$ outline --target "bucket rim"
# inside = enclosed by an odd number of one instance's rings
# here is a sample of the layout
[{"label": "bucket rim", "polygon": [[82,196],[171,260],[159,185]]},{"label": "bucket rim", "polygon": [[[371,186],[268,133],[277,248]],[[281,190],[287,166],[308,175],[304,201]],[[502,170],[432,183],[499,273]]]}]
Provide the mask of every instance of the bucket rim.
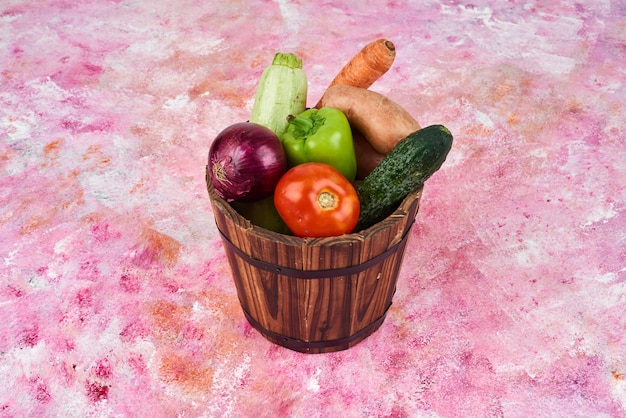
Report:
[{"label": "bucket rim", "polygon": [[[287,235],[269,230],[254,224],[249,220],[241,215],[224,199],[217,194],[212,183],[208,165],[206,165],[205,172],[205,180],[208,193],[213,204],[217,209],[226,214],[247,230],[247,233],[271,240],[278,240],[293,245],[309,245],[314,244],[318,245],[328,242],[332,242],[340,238],[342,242],[358,241],[361,242],[371,238],[376,235],[381,231],[393,226],[398,222],[402,221],[410,212],[410,208],[416,200],[420,200],[423,192],[424,185],[422,184],[407,195],[393,212],[385,218],[377,223],[363,230],[337,236],[319,238],[309,237],[298,237],[291,235]],[[413,220],[409,220],[409,224],[413,224]]]}]

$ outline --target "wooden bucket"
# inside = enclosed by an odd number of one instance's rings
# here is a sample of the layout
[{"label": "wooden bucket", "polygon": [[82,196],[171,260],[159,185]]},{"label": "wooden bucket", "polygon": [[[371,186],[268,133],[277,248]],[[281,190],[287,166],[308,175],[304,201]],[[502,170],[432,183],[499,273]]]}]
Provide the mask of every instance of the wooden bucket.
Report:
[{"label": "wooden bucket", "polygon": [[380,327],[392,302],[409,232],[417,214],[422,188],[411,193],[389,217],[362,232],[327,238],[300,238],[276,233],[254,225],[240,215],[215,192],[207,170],[206,181],[215,219],[231,269],[241,307],[249,323],[269,341],[295,351],[307,353],[323,353],[348,349],[367,337]]}]

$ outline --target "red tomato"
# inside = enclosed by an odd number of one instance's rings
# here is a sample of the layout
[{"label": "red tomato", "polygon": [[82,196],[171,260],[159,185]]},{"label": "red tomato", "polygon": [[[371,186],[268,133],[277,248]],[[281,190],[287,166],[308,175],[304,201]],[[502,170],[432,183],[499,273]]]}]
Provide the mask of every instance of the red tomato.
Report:
[{"label": "red tomato", "polygon": [[286,172],[279,181],[276,187],[274,195],[275,207],[288,227],[295,236],[302,237],[322,237],[335,236],[352,232],[356,226],[360,213],[360,206],[356,190],[348,180],[335,168],[325,163],[310,162],[297,165]]}]

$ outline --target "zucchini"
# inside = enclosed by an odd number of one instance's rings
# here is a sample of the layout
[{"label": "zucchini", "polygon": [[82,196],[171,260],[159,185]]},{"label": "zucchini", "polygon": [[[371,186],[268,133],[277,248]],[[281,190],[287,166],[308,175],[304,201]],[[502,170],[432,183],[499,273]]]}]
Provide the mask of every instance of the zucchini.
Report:
[{"label": "zucchini", "polygon": [[280,137],[287,129],[289,116],[295,116],[301,113],[306,109],[307,91],[308,87],[307,78],[302,68],[302,60],[292,53],[276,53],[271,65],[264,70],[259,80],[249,121],[267,127]]},{"label": "zucchini", "polygon": [[397,144],[383,159],[380,163],[356,188],[361,206],[359,219],[355,231],[366,229],[390,215],[407,195],[422,185],[433,174],[439,169],[445,160],[452,146],[453,138],[449,130],[442,125],[432,125],[413,132]]}]

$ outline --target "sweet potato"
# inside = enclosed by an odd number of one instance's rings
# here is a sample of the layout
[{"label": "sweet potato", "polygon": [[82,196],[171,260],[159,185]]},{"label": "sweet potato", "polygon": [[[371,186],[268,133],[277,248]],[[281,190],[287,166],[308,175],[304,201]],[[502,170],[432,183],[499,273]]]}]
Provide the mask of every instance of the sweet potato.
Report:
[{"label": "sweet potato", "polygon": [[362,180],[381,162],[384,156],[375,150],[369,142],[360,132],[353,128],[352,133],[355,152],[357,163],[357,169],[356,178]]},{"label": "sweet potato", "polygon": [[397,143],[410,134],[420,129],[419,123],[401,106],[384,95],[364,88],[338,84],[328,88],[322,97],[320,103],[322,107],[327,106],[337,108],[345,114],[352,127],[361,133],[378,153],[385,155],[393,149]]}]

